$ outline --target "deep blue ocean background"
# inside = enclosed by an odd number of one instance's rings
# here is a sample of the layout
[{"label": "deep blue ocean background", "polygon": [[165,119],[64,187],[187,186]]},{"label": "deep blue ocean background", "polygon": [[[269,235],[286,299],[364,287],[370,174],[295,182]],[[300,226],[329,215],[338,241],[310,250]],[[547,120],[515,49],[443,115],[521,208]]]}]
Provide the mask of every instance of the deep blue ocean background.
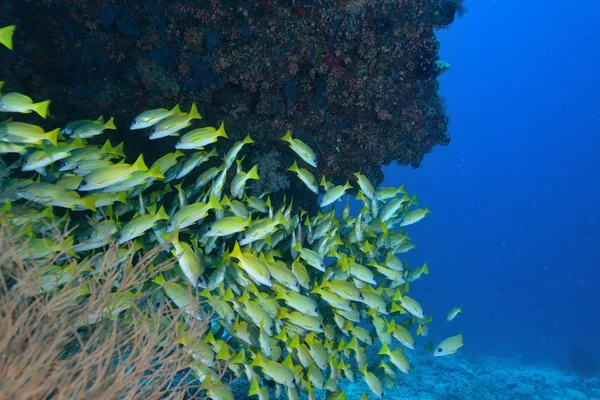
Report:
[{"label": "deep blue ocean background", "polygon": [[[448,335],[463,331],[465,343],[462,352],[532,357],[552,363],[565,363],[571,345],[578,345],[600,360],[600,262],[598,249],[600,236],[600,143],[598,127],[600,123],[600,30],[598,24],[600,2],[588,0],[571,3],[552,1],[466,1],[468,12],[448,29],[440,32],[441,58],[453,67],[442,76],[440,93],[445,97],[451,121],[452,142],[449,146],[435,148],[418,169],[392,165],[386,168],[384,185],[405,184],[410,193],[417,193],[423,207],[428,204],[433,213],[409,231],[418,248],[407,255],[413,267],[428,261],[431,274],[413,286],[427,313],[435,317],[429,334],[436,343]],[[464,313],[451,323],[444,322],[449,307],[463,304]]]}]

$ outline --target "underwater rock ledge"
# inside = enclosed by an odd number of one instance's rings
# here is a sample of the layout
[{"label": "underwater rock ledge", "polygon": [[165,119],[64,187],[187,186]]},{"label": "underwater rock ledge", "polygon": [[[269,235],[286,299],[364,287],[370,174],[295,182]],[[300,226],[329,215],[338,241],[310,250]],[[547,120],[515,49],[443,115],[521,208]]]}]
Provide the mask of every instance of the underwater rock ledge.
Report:
[{"label": "underwater rock ledge", "polygon": [[[340,184],[360,169],[376,186],[382,179],[381,166],[392,162],[417,167],[434,146],[449,144],[448,119],[438,93],[438,76],[449,67],[438,60],[438,43],[434,32],[451,23],[464,9],[460,0],[376,1],[328,1],[295,2],[267,0],[242,2],[221,0],[176,2],[163,0],[141,2],[133,0],[81,2],[23,0],[5,3],[0,24],[18,24],[21,28],[17,34],[23,46],[13,55],[0,54],[0,74],[11,73],[15,90],[41,96],[51,94],[54,102],[53,122],[60,125],[77,118],[97,118],[99,113],[112,115],[119,126],[144,109],[158,107],[171,103],[198,101],[201,114],[210,116],[209,123],[217,125],[225,119],[239,140],[248,133],[257,141],[247,159],[273,158],[270,187],[288,188],[282,178],[282,166],[290,161],[278,140],[283,128],[290,129],[316,151],[321,164],[313,173]],[[161,153],[154,144],[141,137],[127,142],[128,152],[145,153],[150,161]],[[126,134],[121,132],[116,140],[123,140]]]}]

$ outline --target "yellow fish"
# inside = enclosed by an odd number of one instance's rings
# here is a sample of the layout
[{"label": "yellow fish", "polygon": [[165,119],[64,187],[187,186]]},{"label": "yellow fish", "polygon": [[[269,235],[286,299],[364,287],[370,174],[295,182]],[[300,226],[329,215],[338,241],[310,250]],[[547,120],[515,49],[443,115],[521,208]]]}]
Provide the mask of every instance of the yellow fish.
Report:
[{"label": "yellow fish", "polygon": [[462,313],[462,307],[453,307],[447,314],[447,321],[451,321],[460,313]]},{"label": "yellow fish", "polygon": [[454,354],[457,350],[463,346],[463,340],[462,333],[448,338],[442,341],[436,348],[433,354],[435,356],[444,356]]},{"label": "yellow fish", "polygon": [[14,112],[27,114],[34,111],[44,119],[48,117],[48,110],[51,100],[47,100],[36,103],[29,97],[19,93],[13,92],[2,95],[0,98],[0,112]]},{"label": "yellow fish", "polygon": [[86,175],[79,186],[78,190],[82,191],[86,191],[105,188],[123,180],[129,177],[136,171],[148,171],[148,168],[144,162],[143,155],[140,155],[133,165],[122,163],[116,164],[106,167],[97,169]]},{"label": "yellow fish", "polygon": [[317,166],[316,156],[313,150],[301,140],[292,138],[290,130],[280,139],[289,143],[292,150],[306,162],[310,165],[316,168]]}]

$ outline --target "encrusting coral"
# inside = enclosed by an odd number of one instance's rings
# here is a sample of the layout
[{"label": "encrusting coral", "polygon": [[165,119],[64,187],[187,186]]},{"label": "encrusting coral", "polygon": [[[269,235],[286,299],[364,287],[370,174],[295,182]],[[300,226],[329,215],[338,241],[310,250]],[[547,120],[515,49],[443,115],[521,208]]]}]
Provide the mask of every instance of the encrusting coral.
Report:
[{"label": "encrusting coral", "polygon": [[[250,133],[257,143],[248,153],[248,158],[259,157],[280,146],[278,140],[282,131],[289,128],[314,149],[320,160],[319,168],[311,171],[340,185],[358,169],[377,185],[382,179],[381,166],[395,161],[402,165],[418,166],[434,146],[449,144],[448,119],[438,92],[440,74],[447,69],[439,63],[437,30],[446,28],[463,9],[459,0],[383,0],[361,1],[318,0],[306,1],[253,0],[241,2],[236,0],[153,0],[37,1],[7,1],[0,16],[0,24],[19,21],[21,44],[18,57],[0,57],[0,72],[11,71],[15,87],[20,91],[41,96],[52,95],[56,123],[61,125],[75,118],[96,118],[98,113],[111,114],[120,126],[145,109],[183,102],[197,101],[212,125],[226,119],[231,132],[243,135]],[[146,160],[152,161],[163,152],[160,147],[142,140],[128,140],[129,152],[146,154]],[[299,186],[295,186],[296,202],[307,208]],[[282,152],[280,162],[285,165],[294,162]]]}]

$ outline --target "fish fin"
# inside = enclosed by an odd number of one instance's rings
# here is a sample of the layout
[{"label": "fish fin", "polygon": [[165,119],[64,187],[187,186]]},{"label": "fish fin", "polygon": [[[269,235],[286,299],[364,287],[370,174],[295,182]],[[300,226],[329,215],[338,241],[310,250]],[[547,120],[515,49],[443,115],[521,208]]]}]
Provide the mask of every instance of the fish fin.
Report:
[{"label": "fish fin", "polygon": [[132,166],[135,169],[133,170],[144,171],[148,171],[148,168],[145,163],[143,158],[143,154],[141,154]]},{"label": "fish fin", "polygon": [[383,344],[378,354],[381,355],[385,355],[389,353],[390,353],[390,349],[387,343],[383,343]]},{"label": "fish fin", "polygon": [[98,198],[98,195],[91,195],[85,197],[81,199],[82,203],[82,206],[94,212],[96,212],[96,208],[95,203]]},{"label": "fish fin", "polygon": [[[145,207],[147,212],[151,215],[156,215],[156,204],[152,204]],[[136,218],[142,215],[137,213],[132,217],[134,218]]]},{"label": "fish fin", "polygon": [[178,104],[176,104],[170,111],[172,115],[176,114],[180,114],[181,112],[180,105]]},{"label": "fish fin", "polygon": [[104,128],[107,129],[109,129],[116,130],[117,128],[115,124],[114,123],[114,118],[112,117],[104,124]]},{"label": "fish fin", "polygon": [[258,174],[258,166],[256,165],[245,175],[249,178],[247,179],[252,179],[259,180],[260,178]]},{"label": "fish fin", "polygon": [[288,171],[294,172],[298,172],[299,170],[299,168],[296,161],[294,161],[294,162],[288,169]]},{"label": "fish fin", "polygon": [[116,196],[116,201],[120,202],[121,203],[126,204],[127,202],[127,193],[125,192],[119,192]]},{"label": "fish fin", "polygon": [[192,119],[202,119],[202,117],[198,111],[195,103],[193,103],[189,112],[188,117]]},{"label": "fish fin", "polygon": [[292,143],[293,140],[291,135],[291,131],[289,130],[288,130],[285,135],[280,139],[282,140],[291,143]]},{"label": "fish fin", "polygon": [[249,396],[259,395],[260,391],[260,387],[258,382],[258,378],[254,377],[252,380],[248,393],[248,397]]},{"label": "fish fin", "polygon": [[56,129],[46,133],[46,137],[45,139],[47,140],[55,146],[57,145],[58,141],[58,135],[60,131],[60,128],[56,128]]},{"label": "fish fin", "polygon": [[150,169],[148,173],[149,176],[158,179],[165,179],[165,177],[163,173],[161,172],[160,165],[158,164],[154,164]]},{"label": "fish fin", "polygon": [[169,219],[169,217],[164,208],[164,206],[161,206],[156,214],[156,218],[158,219],[167,220]]},{"label": "fish fin", "polygon": [[46,119],[48,115],[48,111],[51,100],[47,100],[38,103],[34,103],[32,106],[33,110],[43,118]]},{"label": "fish fin", "polygon": [[242,252],[239,243],[236,241],[234,245],[234,249],[231,251],[230,256],[234,258],[238,258],[238,259],[242,256]]},{"label": "fish fin", "polygon": [[215,194],[211,194],[210,198],[208,202],[208,206],[209,204],[213,209],[218,210],[222,210],[223,207],[222,206]]},{"label": "fish fin", "polygon": [[120,144],[113,148],[113,154],[120,157],[125,157],[124,148],[124,142],[121,142]]},{"label": "fish fin", "polygon": [[227,139],[229,138],[226,133],[224,126],[224,122],[222,122],[217,131],[217,136],[227,138]]},{"label": "fish fin", "polygon": [[0,29],[0,43],[7,47],[8,49],[13,50],[13,34],[15,29],[15,25],[11,25],[1,28]]},{"label": "fish fin", "polygon": [[158,276],[153,279],[152,278],[152,283],[153,282],[159,285],[162,285],[166,283],[166,281],[163,275],[161,274],[158,275]]}]

